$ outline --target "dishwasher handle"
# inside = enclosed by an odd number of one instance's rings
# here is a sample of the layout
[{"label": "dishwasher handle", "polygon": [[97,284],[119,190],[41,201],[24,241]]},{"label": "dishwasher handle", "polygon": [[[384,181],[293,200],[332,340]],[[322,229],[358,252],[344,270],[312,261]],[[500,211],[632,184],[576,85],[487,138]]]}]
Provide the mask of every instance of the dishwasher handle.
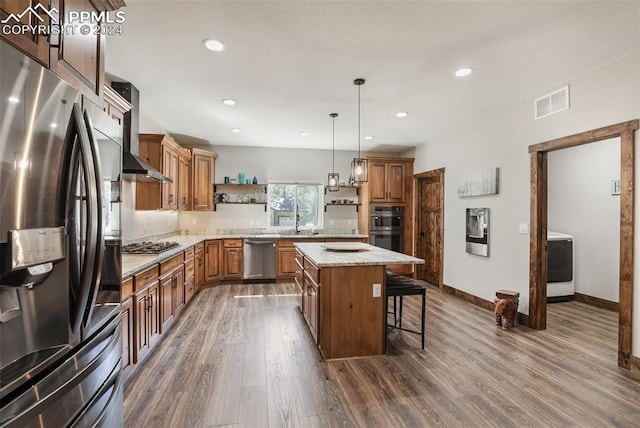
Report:
[{"label": "dishwasher handle", "polygon": [[246,240],[245,239],[244,244],[251,245],[275,245],[276,241],[272,240]]}]

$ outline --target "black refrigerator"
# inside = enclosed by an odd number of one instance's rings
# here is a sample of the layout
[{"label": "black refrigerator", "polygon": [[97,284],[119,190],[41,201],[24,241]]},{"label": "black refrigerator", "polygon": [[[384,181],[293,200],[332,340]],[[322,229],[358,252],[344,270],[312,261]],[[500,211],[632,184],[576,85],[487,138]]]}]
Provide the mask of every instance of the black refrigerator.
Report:
[{"label": "black refrigerator", "polygon": [[121,130],[99,108],[54,74],[4,42],[0,41],[0,405],[0,427],[49,427],[122,426],[121,341],[120,312],[120,228]]}]

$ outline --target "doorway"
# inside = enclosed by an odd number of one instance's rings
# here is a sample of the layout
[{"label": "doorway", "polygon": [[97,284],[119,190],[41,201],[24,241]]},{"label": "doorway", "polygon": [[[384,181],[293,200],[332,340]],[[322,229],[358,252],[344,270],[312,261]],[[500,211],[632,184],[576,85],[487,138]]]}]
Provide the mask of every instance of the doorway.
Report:
[{"label": "doorway", "polygon": [[619,137],[621,146],[620,151],[620,250],[618,348],[618,365],[626,369],[630,368],[632,337],[633,282],[634,262],[633,258],[634,242],[634,219],[635,153],[634,149],[635,133],[639,126],[639,120],[633,120],[529,146],[530,160],[530,189],[531,207],[530,219],[531,225],[530,240],[529,326],[535,329],[545,329],[547,312],[546,302],[547,282],[547,208],[548,152]]},{"label": "doorway", "polygon": [[416,213],[415,217],[416,245],[416,256],[425,260],[425,264],[417,265],[417,278],[436,285],[441,289],[443,285],[443,251],[444,229],[444,168],[413,175],[416,181]]}]

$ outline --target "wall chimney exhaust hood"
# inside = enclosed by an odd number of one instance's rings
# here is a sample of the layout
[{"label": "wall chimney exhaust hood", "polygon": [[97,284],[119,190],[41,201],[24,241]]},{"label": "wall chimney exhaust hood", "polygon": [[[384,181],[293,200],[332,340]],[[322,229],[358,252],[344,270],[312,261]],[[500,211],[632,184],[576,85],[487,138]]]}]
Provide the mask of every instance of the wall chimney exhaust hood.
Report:
[{"label": "wall chimney exhaust hood", "polygon": [[125,180],[142,182],[166,182],[171,183],[174,181],[164,175],[150,164],[139,156],[139,92],[135,86],[128,82],[112,82],[111,87],[130,103],[134,107],[128,112],[124,114],[123,129],[123,177]]}]

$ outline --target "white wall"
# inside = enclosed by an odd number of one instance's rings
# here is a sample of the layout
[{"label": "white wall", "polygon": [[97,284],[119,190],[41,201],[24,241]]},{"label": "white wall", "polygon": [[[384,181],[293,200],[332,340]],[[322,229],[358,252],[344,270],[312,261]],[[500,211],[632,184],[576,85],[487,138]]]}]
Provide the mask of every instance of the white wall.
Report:
[{"label": "white wall", "polygon": [[126,242],[134,240],[138,240],[149,237],[173,233],[178,230],[178,211],[135,211],[135,185],[129,181],[122,181],[122,205],[121,209],[122,223],[122,239]]},{"label": "white wall", "polygon": [[548,153],[548,230],[574,235],[574,260],[575,266],[574,277],[576,292],[616,302],[619,302],[619,252],[614,250],[619,248],[620,220],[620,196],[611,196],[611,180],[620,179],[620,138],[603,141]]},{"label": "white wall", "polygon": [[[529,223],[529,145],[640,117],[640,52],[565,82],[559,82],[537,97],[569,83],[571,96],[571,109],[534,121],[533,97],[511,108],[472,125],[461,128],[449,135],[432,139],[416,148],[415,172],[421,172],[445,167],[445,193],[444,282],[448,285],[487,300],[492,300],[497,289],[506,288],[520,291],[520,311],[528,314],[529,238],[528,234],[519,234],[519,223]],[[464,237],[465,228],[464,213],[466,207],[489,207],[491,211],[490,258],[469,255],[465,252]],[[457,180],[460,173],[487,167],[500,167],[500,194],[488,197],[458,198],[457,193]],[[634,355],[640,354],[640,329],[635,328]],[[640,293],[637,286],[635,295],[636,308],[640,306]],[[636,326],[640,325],[640,318],[636,312]],[[617,248],[607,249],[616,252]]]}]

